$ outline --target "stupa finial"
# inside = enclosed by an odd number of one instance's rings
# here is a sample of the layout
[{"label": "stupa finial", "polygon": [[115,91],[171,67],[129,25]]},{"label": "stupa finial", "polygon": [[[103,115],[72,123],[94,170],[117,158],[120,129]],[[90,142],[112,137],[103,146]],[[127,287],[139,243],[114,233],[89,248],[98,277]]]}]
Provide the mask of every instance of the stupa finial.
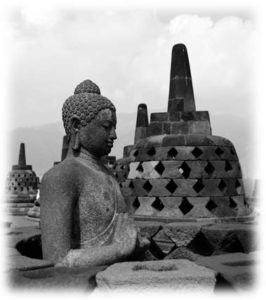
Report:
[{"label": "stupa finial", "polygon": [[26,166],[26,161],[25,148],[25,144],[23,143],[21,143],[20,146],[19,156],[18,163],[19,166]]},{"label": "stupa finial", "polygon": [[168,103],[168,113],[174,112],[181,111],[196,111],[195,105],[191,74],[188,56],[186,46],[182,44],[177,44],[173,46],[172,51],[171,69],[170,76],[169,98]]},{"label": "stupa finial", "polygon": [[134,143],[136,143],[141,139],[145,138],[147,134],[148,120],[147,105],[143,103],[142,103],[138,105],[137,116],[136,126],[135,133],[135,139]]}]

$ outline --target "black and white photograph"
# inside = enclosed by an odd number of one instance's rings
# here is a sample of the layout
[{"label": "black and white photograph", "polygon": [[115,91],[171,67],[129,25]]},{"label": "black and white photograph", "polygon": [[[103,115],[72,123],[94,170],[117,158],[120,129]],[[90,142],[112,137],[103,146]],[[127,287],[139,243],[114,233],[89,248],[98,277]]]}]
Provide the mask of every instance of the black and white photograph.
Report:
[{"label": "black and white photograph", "polygon": [[1,103],[1,213],[2,276],[1,285],[8,298],[45,296],[70,297],[77,294],[86,297],[107,297],[121,293],[127,297],[151,295],[191,296],[262,297],[264,254],[264,196],[265,136],[265,117],[263,72],[265,60],[265,45],[263,38],[264,12],[258,1],[234,1],[230,2],[198,1],[80,1],[12,1],[1,4]]}]

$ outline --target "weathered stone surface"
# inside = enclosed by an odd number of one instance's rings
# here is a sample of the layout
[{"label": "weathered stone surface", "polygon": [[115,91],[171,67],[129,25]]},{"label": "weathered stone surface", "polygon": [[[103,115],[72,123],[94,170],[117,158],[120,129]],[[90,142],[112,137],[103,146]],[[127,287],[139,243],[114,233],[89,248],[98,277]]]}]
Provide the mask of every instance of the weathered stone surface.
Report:
[{"label": "weathered stone surface", "polygon": [[147,136],[160,135],[162,134],[162,123],[158,122],[154,122],[150,124],[149,125],[147,129]]},{"label": "weathered stone surface", "polygon": [[[195,111],[195,105],[193,89],[188,56],[186,48],[183,44],[175,44],[172,49],[172,55],[170,77],[169,95],[168,108],[168,112],[183,111]],[[183,100],[183,106],[175,105],[172,103]]]},{"label": "weathered stone surface", "polygon": [[127,289],[131,289],[143,291],[149,289],[159,288],[179,290],[185,290],[189,291],[193,290],[197,291],[202,290],[210,292],[214,290],[215,280],[215,272],[209,269],[198,266],[190,261],[181,259],[179,260],[170,260],[141,262],[127,262],[115,264],[109,267],[104,272],[99,272],[96,276],[97,287],[102,290]]},{"label": "weathered stone surface", "polygon": [[187,246],[200,230],[201,226],[199,224],[193,223],[195,224],[187,223],[169,223],[171,224],[166,224],[163,228],[164,231],[167,236],[173,241],[174,241],[177,247],[186,246]]},{"label": "weathered stone surface", "polygon": [[169,122],[163,122],[163,127],[162,134],[171,134],[171,123]]},{"label": "weathered stone surface", "polygon": [[199,255],[195,253],[183,246],[180,247],[174,250],[163,259],[187,259],[191,261],[195,261],[199,256]]},{"label": "weathered stone surface", "polygon": [[151,113],[150,120],[150,122],[161,122],[168,121],[169,119],[169,114],[167,113]]},{"label": "weathered stone surface", "polygon": [[144,138],[146,138],[147,133],[148,121],[147,108],[146,104],[142,104],[144,103],[138,105],[138,109],[137,116],[136,126],[134,142],[135,144],[140,140]]},{"label": "weathered stone surface", "polygon": [[95,275],[100,271],[104,270],[107,266],[100,266],[102,267],[78,268],[63,268],[65,267],[55,268],[50,267],[34,270],[23,271],[19,271],[13,270],[8,272],[9,283],[14,289],[14,287],[22,289],[41,290],[53,289],[60,290],[74,290],[93,291],[96,286]]},{"label": "weathered stone surface", "polygon": [[211,129],[210,122],[208,121],[188,121],[188,134],[202,134],[211,135]]},{"label": "weathered stone surface", "polygon": [[257,228],[254,225],[237,223],[232,224],[217,224],[203,227],[201,231],[214,247],[215,247],[216,251],[225,252],[243,252],[248,253],[257,250],[257,241],[255,233]]},{"label": "weathered stone surface", "polygon": [[179,122],[173,122],[171,127],[171,134],[184,134],[184,135],[189,133],[189,126],[188,122],[181,121]]},{"label": "weathered stone surface", "polygon": [[205,266],[214,270],[218,273],[236,290],[240,291],[249,290],[252,286],[254,282],[254,273],[255,269],[254,269],[256,262],[255,260],[256,258],[253,252],[249,255],[242,253],[229,253],[231,254],[226,254],[209,257],[198,257],[195,262],[199,265]]},{"label": "weathered stone surface", "polygon": [[49,261],[46,260],[34,259],[23,256],[19,254],[17,255],[13,255],[9,257],[9,261],[7,265],[7,268],[10,269],[27,270],[31,270],[43,268],[53,266],[53,263]]}]

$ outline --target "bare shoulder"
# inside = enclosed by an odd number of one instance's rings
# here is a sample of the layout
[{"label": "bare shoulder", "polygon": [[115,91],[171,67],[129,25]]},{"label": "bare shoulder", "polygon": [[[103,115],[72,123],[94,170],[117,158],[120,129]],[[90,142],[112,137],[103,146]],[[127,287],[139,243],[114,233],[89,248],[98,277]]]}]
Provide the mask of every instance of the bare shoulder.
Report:
[{"label": "bare shoulder", "polygon": [[66,159],[49,170],[44,174],[41,183],[41,193],[43,189],[48,189],[52,191],[59,189],[59,190],[62,188],[67,190],[72,189],[77,185],[81,177],[81,173],[80,166],[76,159],[72,158],[68,159]]}]

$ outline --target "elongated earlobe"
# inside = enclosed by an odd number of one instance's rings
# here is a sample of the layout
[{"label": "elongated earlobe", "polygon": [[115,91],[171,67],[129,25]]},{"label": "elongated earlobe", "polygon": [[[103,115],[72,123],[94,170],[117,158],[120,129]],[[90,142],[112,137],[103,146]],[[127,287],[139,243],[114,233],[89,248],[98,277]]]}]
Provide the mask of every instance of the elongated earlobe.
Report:
[{"label": "elongated earlobe", "polygon": [[73,143],[72,144],[72,148],[74,151],[79,150],[80,146],[80,139],[79,130],[76,129],[74,135]]}]

